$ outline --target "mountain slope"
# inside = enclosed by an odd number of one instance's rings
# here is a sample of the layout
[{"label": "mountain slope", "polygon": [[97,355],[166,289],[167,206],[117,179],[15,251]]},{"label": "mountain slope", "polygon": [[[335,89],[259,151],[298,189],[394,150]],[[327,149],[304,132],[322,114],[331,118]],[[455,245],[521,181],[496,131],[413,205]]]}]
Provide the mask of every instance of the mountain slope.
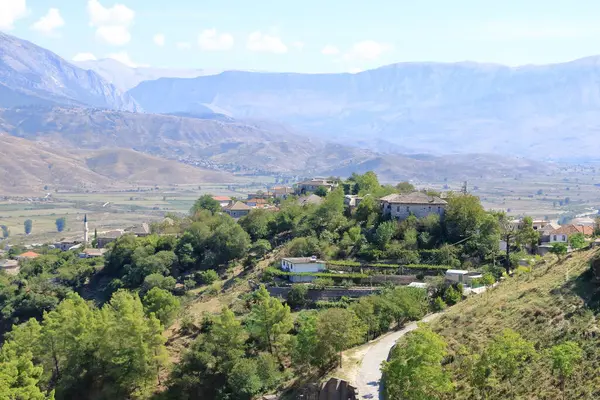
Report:
[{"label": "mountain slope", "polygon": [[[552,258],[535,267],[531,273],[526,273],[517,278],[510,278],[488,293],[472,297],[452,307],[431,325],[449,344],[449,354],[445,366],[456,383],[456,391],[449,397],[455,399],[477,399],[481,398],[498,399],[514,398],[525,399],[597,399],[600,395],[600,376],[597,369],[600,364],[600,327],[597,317],[600,286],[593,282],[593,275],[590,270],[590,260],[600,255],[598,251],[574,252],[561,263]],[[484,349],[496,335],[501,334],[504,329],[512,329],[534,344],[537,357],[526,361],[526,368],[519,368],[515,377],[494,382],[493,377],[488,381],[486,396],[479,392],[470,367],[471,355],[481,355]],[[548,350],[554,346],[567,341],[575,341],[583,351],[583,358],[576,363],[573,374],[565,386],[565,394],[561,394],[559,379],[554,373]]]},{"label": "mountain slope", "polygon": [[146,109],[153,112],[193,111],[199,105],[209,105],[221,108],[236,118],[274,119],[326,138],[347,141],[370,141],[385,140],[411,149],[416,152],[497,152],[524,155],[563,157],[565,146],[582,145],[579,154],[590,155],[600,151],[600,142],[595,139],[600,121],[597,111],[600,107],[600,58],[591,58],[560,64],[512,68],[507,66],[470,63],[400,63],[354,74],[309,74],[236,72],[230,71],[217,75],[186,79],[167,78],[142,83],[128,92]]},{"label": "mountain slope", "polygon": [[232,175],[224,172],[212,171],[150,156],[130,150],[123,149],[92,151],[69,151],[53,148],[48,144],[0,134],[0,195],[41,193],[46,185],[51,190],[56,188],[84,190],[135,185],[157,185],[235,182],[236,178]]},{"label": "mountain slope", "polygon": [[222,71],[217,71],[197,69],[172,69],[162,68],[140,67],[133,68],[113,59],[102,59],[95,60],[76,62],[74,64],[85,70],[92,70],[99,74],[102,78],[111,83],[120,90],[126,91],[136,86],[143,81],[154,80],[165,77],[186,78],[192,78],[200,76],[220,73]]},{"label": "mountain slope", "polygon": [[[26,108],[0,110],[0,129],[14,136],[44,142],[51,146],[76,152],[80,149],[131,149],[164,158],[182,161],[191,164],[238,173],[281,174],[306,176],[313,175],[333,175],[347,176],[356,171],[375,170],[385,181],[397,181],[409,179],[436,180],[471,177],[485,177],[523,173],[540,174],[552,169],[551,165],[506,157],[495,157],[470,155],[437,157],[429,156],[403,156],[391,154],[380,154],[367,150],[300,136],[283,128],[279,130],[277,124],[242,122],[222,116],[208,115],[208,119],[187,117],[59,107],[28,107]],[[477,162],[478,168],[472,167]]]},{"label": "mountain slope", "polygon": [[80,105],[140,112],[140,108],[128,94],[123,93],[101,78],[97,73],[81,69],[67,62],[55,54],[32,43],[0,32],[0,107],[10,107],[37,104],[57,104]]}]

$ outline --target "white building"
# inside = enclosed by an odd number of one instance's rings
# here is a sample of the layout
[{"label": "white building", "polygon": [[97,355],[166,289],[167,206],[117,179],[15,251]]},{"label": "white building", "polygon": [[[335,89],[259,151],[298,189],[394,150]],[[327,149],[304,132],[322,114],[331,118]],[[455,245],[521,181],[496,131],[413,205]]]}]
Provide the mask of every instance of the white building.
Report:
[{"label": "white building", "polygon": [[[312,257],[286,258],[281,258],[281,268],[283,271],[295,273],[315,273],[324,271],[326,269],[326,265],[325,261],[319,260],[314,256]],[[314,280],[315,276],[290,276],[289,279],[292,282],[310,282]]]},{"label": "white building", "polygon": [[459,283],[466,285],[471,286],[473,279],[482,279],[482,274],[478,272],[470,272],[466,270],[447,270],[445,274],[445,279],[449,282],[454,284]]},{"label": "white building", "polygon": [[397,194],[393,194],[380,198],[380,204],[383,215],[390,215],[394,218],[399,219],[407,219],[411,214],[419,218],[423,218],[431,214],[436,214],[442,217],[444,216],[447,202],[436,196],[430,196],[422,192],[415,192],[405,195]]},{"label": "white building", "polygon": [[338,185],[337,183],[321,178],[313,178],[313,179],[297,183],[296,186],[296,193],[300,195],[309,193],[314,192],[319,188],[324,188],[328,192],[329,192],[336,188]]}]

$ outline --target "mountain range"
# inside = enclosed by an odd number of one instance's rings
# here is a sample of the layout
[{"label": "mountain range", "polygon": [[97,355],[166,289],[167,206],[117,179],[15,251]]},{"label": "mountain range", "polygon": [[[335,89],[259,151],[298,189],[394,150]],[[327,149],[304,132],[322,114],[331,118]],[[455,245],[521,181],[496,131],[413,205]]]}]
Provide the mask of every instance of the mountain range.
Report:
[{"label": "mountain range", "polygon": [[154,68],[145,66],[137,67],[132,67],[124,64],[114,59],[108,58],[106,59],[92,60],[76,62],[74,64],[82,69],[94,71],[108,82],[113,84],[118,90],[126,91],[136,86],[141,82],[146,81],[172,77],[177,78],[192,78],[206,75],[219,74],[222,70],[182,69]]},{"label": "mountain range", "polygon": [[328,74],[268,73],[229,71],[216,75],[187,79],[169,78],[143,82],[128,92],[148,112],[192,112],[201,107],[217,107],[235,118],[270,119],[290,125],[303,132],[309,132],[327,140],[365,145],[375,149],[377,141],[385,141],[411,152],[444,153],[486,152],[540,158],[595,157],[600,150],[600,142],[596,137],[600,123],[600,58],[592,57],[561,64],[515,67],[467,62],[459,63],[400,63],[358,73]]},{"label": "mountain range", "polygon": [[[518,87],[530,86],[531,104],[554,103],[554,112],[587,114],[589,126],[577,140],[584,145],[580,153],[594,152],[598,145],[587,132],[594,129],[595,87],[589,86],[586,98],[561,99],[548,97],[546,80],[525,76],[520,86],[514,82],[517,71],[506,67],[469,64],[399,64],[357,74],[282,74],[246,71],[228,71],[212,75],[210,71],[198,70],[179,71],[128,67],[109,59],[73,65],[48,50],[6,34],[0,34],[0,131],[20,139],[10,143],[11,150],[22,146],[26,151],[6,152],[0,170],[11,176],[3,183],[18,191],[19,182],[33,181],[36,188],[47,180],[65,185],[85,186],[169,180],[168,175],[184,174],[172,181],[182,182],[220,179],[229,182],[239,174],[300,176],[348,174],[374,169],[386,182],[413,179],[420,181],[546,173],[555,167],[548,163],[512,156],[531,151],[528,158],[541,158],[550,155],[541,148],[523,147],[529,136],[518,130],[499,135],[484,127],[495,122],[508,131],[520,117],[547,122],[545,144],[563,140],[562,150],[576,138],[567,134],[549,135],[556,128],[541,111],[517,109],[528,104],[524,95],[515,96]],[[63,178],[48,174],[48,165],[40,162],[17,166],[8,164],[26,160],[28,151],[41,160],[51,157],[67,167]],[[481,149],[489,150],[490,143],[500,145],[498,152],[511,149],[511,156],[484,154]],[[579,62],[580,68],[593,70],[591,60]],[[554,87],[577,92],[565,83]],[[573,105],[569,110],[560,107],[569,100]],[[69,169],[80,178],[67,179]],[[556,74],[554,65],[543,76]],[[121,91],[140,81],[139,85],[126,92]],[[583,79],[573,73],[572,80]],[[482,129],[471,133],[474,125]],[[582,124],[578,117],[572,124]]]}]

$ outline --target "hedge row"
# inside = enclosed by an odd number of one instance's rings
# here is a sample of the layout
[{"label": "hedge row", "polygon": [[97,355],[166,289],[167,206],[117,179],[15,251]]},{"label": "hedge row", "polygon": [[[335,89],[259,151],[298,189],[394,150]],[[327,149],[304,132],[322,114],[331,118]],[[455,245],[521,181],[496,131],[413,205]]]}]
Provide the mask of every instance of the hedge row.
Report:
[{"label": "hedge row", "polygon": [[349,261],[327,261],[327,264],[332,266],[334,270],[336,266],[337,267],[365,268],[377,268],[398,269],[403,268],[407,269],[422,270],[445,270],[452,269],[452,267],[447,265],[416,264],[408,264],[404,265],[396,264],[372,263],[368,263],[362,264],[357,262]]},{"label": "hedge row", "polygon": [[265,272],[278,276],[312,276],[320,278],[328,278],[351,279],[356,279],[367,278],[369,275],[362,273],[348,273],[340,274],[325,272],[305,272],[299,273],[284,271],[279,269],[273,268],[268,268]]}]

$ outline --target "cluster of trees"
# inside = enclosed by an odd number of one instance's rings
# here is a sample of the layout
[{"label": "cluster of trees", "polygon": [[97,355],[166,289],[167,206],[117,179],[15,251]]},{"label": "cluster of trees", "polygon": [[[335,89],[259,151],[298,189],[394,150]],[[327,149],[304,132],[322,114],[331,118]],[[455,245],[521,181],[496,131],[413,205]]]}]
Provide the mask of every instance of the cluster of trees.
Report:
[{"label": "cluster of trees", "polygon": [[[18,324],[26,321],[31,318],[41,319],[44,312],[51,311],[64,299],[71,293],[80,291],[89,280],[102,266],[102,261],[97,259],[80,259],[75,252],[62,252],[54,250],[37,258],[21,262],[20,273],[15,277],[0,273],[0,336],[9,330],[13,324]],[[10,253],[17,251],[21,251],[17,248],[13,248]]]},{"label": "cluster of trees", "polygon": [[410,288],[388,289],[382,294],[362,298],[347,308],[301,311],[294,324],[289,306],[270,296],[265,288],[261,287],[249,299],[249,311],[241,320],[236,318],[232,311],[226,308],[217,317],[208,317],[202,324],[201,332],[181,361],[174,369],[167,384],[169,388],[165,396],[169,398],[223,398],[250,399],[254,396],[275,389],[288,377],[284,371],[291,372],[289,365],[293,365],[296,375],[316,370],[325,371],[341,362],[340,351],[367,341],[387,331],[394,325],[421,318],[430,309],[426,291]]},{"label": "cluster of trees", "polygon": [[575,342],[567,341],[542,351],[536,349],[534,343],[525,339],[515,331],[508,329],[497,335],[479,353],[471,353],[464,349],[449,360],[448,346],[444,338],[424,325],[406,336],[393,350],[390,358],[383,366],[386,396],[390,399],[428,399],[449,397],[453,391],[459,389],[465,398],[492,398],[493,394],[501,398],[516,398],[515,387],[516,381],[528,379],[529,366],[538,358],[546,358],[554,373],[563,396],[569,379],[583,354],[581,347]]},{"label": "cluster of trees", "polygon": [[52,311],[45,313],[41,321],[33,319],[15,327],[8,336],[0,351],[0,387],[3,399],[57,399],[76,398],[81,399],[102,398],[148,398],[155,388],[159,374],[167,361],[163,328],[153,312],[145,310],[139,296],[125,291],[117,291],[110,302],[98,309],[75,294],[70,294]]}]

